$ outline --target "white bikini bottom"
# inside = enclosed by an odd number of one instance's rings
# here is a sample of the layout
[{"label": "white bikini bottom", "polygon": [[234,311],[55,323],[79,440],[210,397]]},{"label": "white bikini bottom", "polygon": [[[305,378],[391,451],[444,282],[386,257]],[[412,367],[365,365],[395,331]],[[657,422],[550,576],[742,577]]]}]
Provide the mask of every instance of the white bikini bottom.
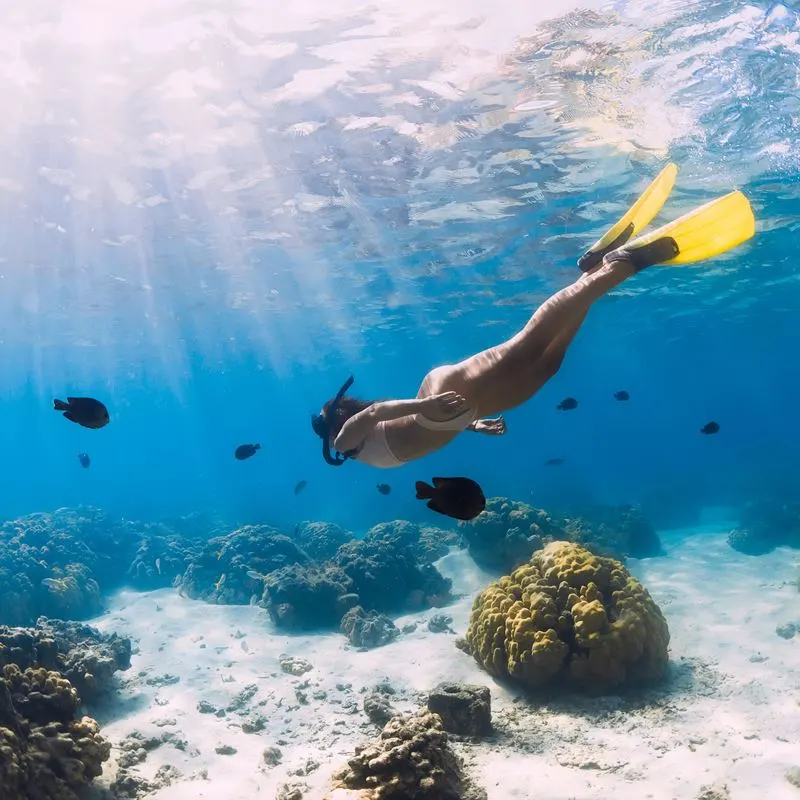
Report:
[{"label": "white bikini bottom", "polygon": [[475,409],[468,408],[457,416],[448,420],[440,421],[434,421],[427,418],[420,414],[413,415],[414,421],[422,427],[429,430],[458,431],[464,430],[473,422],[478,418]]}]

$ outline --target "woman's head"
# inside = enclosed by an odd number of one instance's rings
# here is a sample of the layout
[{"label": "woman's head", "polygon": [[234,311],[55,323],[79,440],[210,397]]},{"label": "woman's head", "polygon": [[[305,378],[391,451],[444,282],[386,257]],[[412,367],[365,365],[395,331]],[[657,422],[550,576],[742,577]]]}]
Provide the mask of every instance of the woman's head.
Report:
[{"label": "woman's head", "polygon": [[[332,399],[324,404],[320,415],[324,420],[329,444],[332,445],[344,425],[351,417],[370,406],[372,402],[363,401],[356,398],[344,395],[336,401]],[[323,430],[315,427],[315,431],[320,438],[324,438]]]}]

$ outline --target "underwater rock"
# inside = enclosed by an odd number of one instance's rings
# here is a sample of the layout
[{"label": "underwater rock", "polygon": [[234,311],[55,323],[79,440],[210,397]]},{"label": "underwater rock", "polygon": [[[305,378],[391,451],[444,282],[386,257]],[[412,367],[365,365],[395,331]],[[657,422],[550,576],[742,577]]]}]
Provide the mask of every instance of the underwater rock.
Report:
[{"label": "underwater rock", "polygon": [[342,544],[355,539],[355,535],[335,523],[305,521],[297,525],[294,532],[294,541],[309,557],[316,561],[325,561],[332,558]]},{"label": "underwater rock", "polygon": [[61,673],[76,688],[82,700],[93,699],[110,688],[114,672],[127,670],[130,666],[131,644],[130,639],[114,634],[104,634],[90,626],[78,623],[40,618],[34,628],[14,628],[0,625],[0,668],[6,664],[16,664],[22,669],[39,666]]},{"label": "underwater rock", "polygon": [[358,602],[358,595],[352,593],[352,581],[342,569],[331,565],[296,564],[276,570],[265,576],[262,603],[266,608],[274,624],[281,630],[307,631],[323,628],[334,629],[338,626],[343,615]]},{"label": "underwater rock", "polygon": [[376,687],[365,696],[363,704],[364,711],[370,721],[374,724],[382,728],[396,713],[389,701],[389,695],[383,689],[383,687]]},{"label": "underwater rock", "polygon": [[[462,761],[451,749],[439,717],[425,710],[412,714],[396,716],[389,720],[377,739],[369,744],[357,747],[355,756],[349,760],[347,766],[335,774],[332,790],[325,799],[357,797],[367,800],[486,800],[486,793],[472,783],[467,775]],[[339,791],[340,789],[361,791],[356,795]]]},{"label": "underwater rock", "polygon": [[404,545],[400,538],[387,535],[347,543],[341,546],[332,563],[344,571],[352,582],[352,591],[358,595],[361,606],[383,613],[445,605],[451,600],[452,582],[440,574],[432,564],[419,564],[411,548]]},{"label": "underwater rock", "polygon": [[755,501],[746,504],[741,511],[739,527],[731,532],[728,537],[728,543],[734,549],[746,555],[756,556],[768,553],[780,546],[800,548],[800,503],[775,501]]},{"label": "underwater rock", "polygon": [[394,641],[401,633],[390,618],[384,615],[374,611],[365,612],[361,606],[356,606],[346,613],[341,619],[341,632],[345,634],[352,645],[361,649],[369,649],[379,647]]},{"label": "underwater rock", "polygon": [[0,595],[0,623],[12,625],[30,625],[40,616],[69,619],[85,619],[101,612],[105,595],[125,585],[145,589],[169,587],[177,574],[183,572],[187,548],[197,544],[163,525],[141,523],[113,518],[96,508],[80,507],[75,509],[62,508],[50,513],[36,513],[0,524],[0,583],[5,589]]},{"label": "underwater rock", "polygon": [[184,574],[176,580],[176,585],[182,593],[191,598],[221,604],[233,604],[248,605],[252,596],[263,592],[263,576],[288,565],[309,563],[309,557],[288,537],[267,525],[248,525],[224,536],[213,539],[206,543],[201,552],[192,559]]},{"label": "underwater rock", "polygon": [[581,545],[596,555],[611,557],[623,561],[628,557],[639,558],[647,558],[659,556],[662,552],[660,538],[650,523],[638,508],[628,505],[617,506],[593,506],[583,511],[580,517],[565,518],[560,522],[565,534],[563,538]]},{"label": "underwater rock", "polygon": [[669,628],[660,610],[645,588],[616,560],[594,555],[579,545],[569,542],[553,542],[532,557],[531,561],[489,585],[474,601],[466,639],[457,645],[468,651],[489,674],[515,681],[532,689],[557,682],[591,693],[609,692],[620,686],[656,682],[664,676],[668,662]]},{"label": "underwater rock", "polygon": [[42,668],[28,668],[22,671],[16,664],[6,663],[0,672],[0,784],[3,800],[77,800],[78,793],[102,773],[102,764],[110,757],[111,745],[100,736],[97,723],[89,717],[76,718],[79,701],[77,693],[70,683],[59,674]]},{"label": "underwater rock", "polygon": [[437,633],[443,633],[445,632],[454,633],[451,627],[453,620],[451,616],[443,614],[437,614],[428,619],[427,627],[430,632]]},{"label": "underwater rock", "polygon": [[283,753],[278,747],[272,746],[264,749],[262,753],[262,762],[264,766],[272,767],[281,763]]},{"label": "underwater rock", "polygon": [[788,640],[793,638],[799,632],[797,626],[791,622],[776,626],[776,634],[780,637]]},{"label": "underwater rock", "polygon": [[313,669],[313,665],[305,659],[291,656],[287,654],[281,654],[279,657],[279,663],[281,670],[285,673],[296,676],[300,676]]},{"label": "underwater rock", "polygon": [[472,521],[457,523],[470,555],[479,566],[492,571],[508,571],[525,562],[552,537],[558,538],[563,537],[563,532],[557,521],[545,512],[529,505],[502,497],[488,498],[485,511]]},{"label": "underwater rock", "polygon": [[478,737],[488,735],[492,731],[491,716],[491,697],[489,688],[484,686],[444,682],[439,684],[430,692],[427,703],[428,710],[440,716],[445,731],[460,735]]},{"label": "underwater rock", "polygon": [[561,517],[508,498],[496,497],[488,499],[486,509],[476,520],[459,523],[463,539],[473,560],[485,569],[506,572],[526,563],[534,553],[553,541],[570,541],[582,545],[595,554],[623,560],[628,557],[644,558],[658,555],[662,552],[661,543],[657,533],[638,508],[631,506],[592,506],[579,516]]},{"label": "underwater rock", "polygon": [[456,531],[433,527],[424,527],[405,520],[395,520],[390,522],[380,523],[369,529],[363,540],[378,546],[400,549],[410,548],[416,561],[420,564],[430,564],[448,553],[450,548],[459,544],[460,537]]}]

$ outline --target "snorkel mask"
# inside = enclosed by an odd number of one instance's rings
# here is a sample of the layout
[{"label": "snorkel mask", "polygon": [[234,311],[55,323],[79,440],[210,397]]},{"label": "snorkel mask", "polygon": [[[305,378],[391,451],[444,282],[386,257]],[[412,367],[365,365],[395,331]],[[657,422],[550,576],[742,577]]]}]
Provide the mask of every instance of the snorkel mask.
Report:
[{"label": "snorkel mask", "polygon": [[355,451],[348,451],[342,454],[337,451],[335,457],[331,454],[329,438],[330,438],[330,419],[335,415],[341,400],[355,380],[351,375],[339,390],[328,408],[327,413],[312,415],[312,429],[322,440],[322,455],[327,464],[334,466],[341,466],[346,460],[354,455]]}]

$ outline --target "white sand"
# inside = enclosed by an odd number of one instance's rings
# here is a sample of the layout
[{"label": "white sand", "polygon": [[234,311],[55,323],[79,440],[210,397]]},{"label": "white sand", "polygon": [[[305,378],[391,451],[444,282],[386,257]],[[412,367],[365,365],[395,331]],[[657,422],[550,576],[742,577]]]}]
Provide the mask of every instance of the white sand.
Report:
[{"label": "white sand", "polygon": [[[361,690],[386,679],[397,691],[391,702],[400,711],[415,709],[424,692],[445,679],[490,685],[496,734],[489,743],[456,746],[493,800],[593,800],[696,800],[702,787],[728,787],[732,800],[799,800],[800,790],[785,780],[786,771],[800,761],[800,635],[789,641],[776,635],[776,625],[800,621],[800,598],[796,584],[800,554],[784,549],[757,558],[741,556],[727,546],[724,534],[696,530],[663,535],[670,556],[636,563],[630,566],[661,606],[670,624],[674,676],[671,685],[635,698],[569,699],[538,706],[497,685],[455,646],[453,634],[428,632],[426,625],[390,645],[364,653],[350,648],[342,635],[288,636],[277,634],[263,609],[217,606],[180,598],[173,590],[120,594],[111,611],[91,624],[131,636],[139,646],[113,719],[98,713],[105,734],[115,745],[135,730],[149,736],[173,732],[188,742],[183,751],[165,742],[131,771],[149,779],[161,765],[172,764],[184,777],[148,796],[156,800],[271,798],[285,782],[305,784],[304,800],[322,798],[332,772],[352,756],[355,745],[375,736],[377,730],[363,715]],[[455,552],[437,565],[465,597],[451,607],[396,619],[398,626],[443,612],[453,617],[452,628],[464,634],[473,596],[489,580],[463,552]],[[200,699],[224,709],[248,684],[258,686],[244,716],[233,710],[222,718],[196,710]],[[300,678],[282,673],[277,661],[281,652],[309,659],[314,668]],[[267,717],[265,730],[244,734],[240,723],[257,712]],[[262,751],[271,745],[282,749],[282,762],[275,767],[262,767]],[[180,676],[180,682],[158,688],[146,682],[166,673]],[[307,775],[292,775],[311,759],[320,765]],[[236,748],[236,755],[216,754],[219,744]],[[303,685],[308,703],[300,704],[294,691]],[[105,768],[113,778],[114,761]]]}]

